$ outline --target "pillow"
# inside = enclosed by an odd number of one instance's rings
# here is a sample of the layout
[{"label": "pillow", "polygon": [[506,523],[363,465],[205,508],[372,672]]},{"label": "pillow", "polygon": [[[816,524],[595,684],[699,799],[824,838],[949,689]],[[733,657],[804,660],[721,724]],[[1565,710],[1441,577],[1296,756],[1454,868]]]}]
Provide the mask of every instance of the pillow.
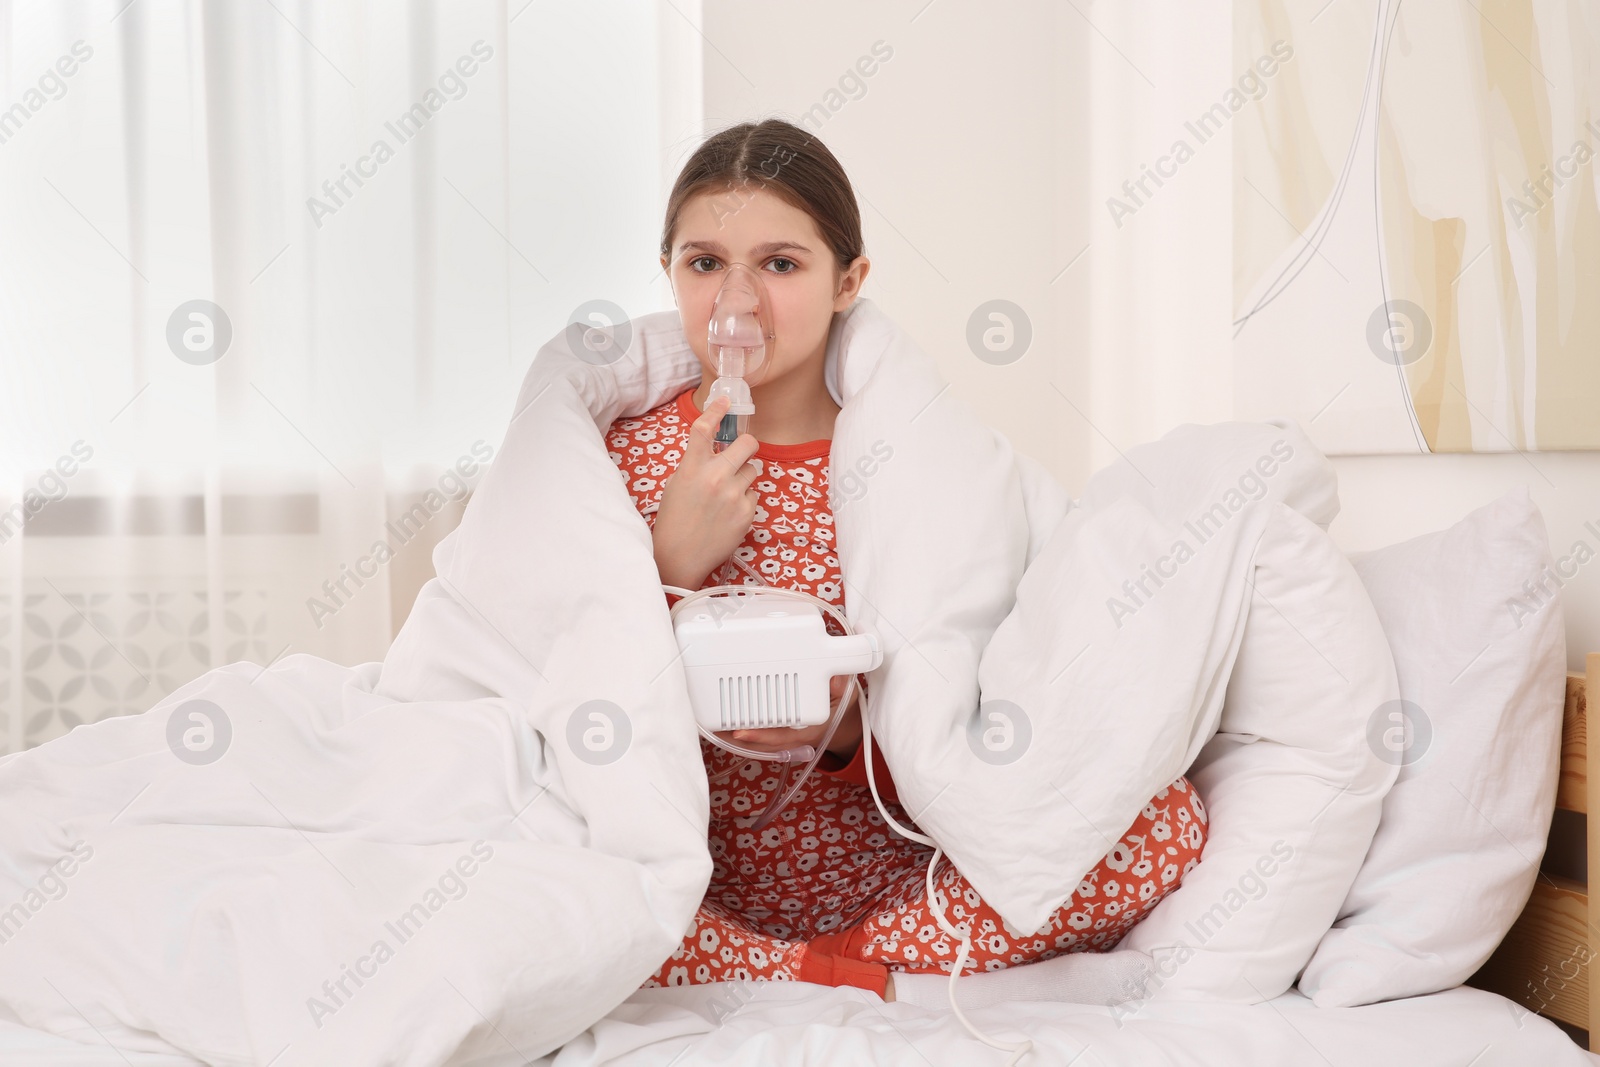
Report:
[{"label": "pillow", "polygon": [[1118,946],[1148,953],[1155,963],[1141,996],[1254,1003],[1275,998],[1290,987],[1337,915],[1365,856],[1398,768],[1367,745],[1366,726],[1374,711],[1399,696],[1391,653],[1373,606],[1350,563],[1317,524],[1280,502],[1273,508],[1254,558],[1253,591],[1237,657],[1227,686],[1220,727],[1187,773],[1209,812],[1209,835],[1201,862]]},{"label": "pillow", "polygon": [[[1531,893],[1551,822],[1558,779],[1566,665],[1559,568],[1553,567],[1544,521],[1524,486],[1477,510],[1448,529],[1351,558],[1378,611],[1394,653],[1403,703],[1374,717],[1368,735],[1399,767],[1399,781],[1384,802],[1380,827],[1334,927],[1328,931],[1298,984],[1319,1007],[1345,1007],[1436,992],[1459,985],[1487,960],[1523,909]],[[1579,563],[1593,553],[1586,544],[1572,546]]]}]

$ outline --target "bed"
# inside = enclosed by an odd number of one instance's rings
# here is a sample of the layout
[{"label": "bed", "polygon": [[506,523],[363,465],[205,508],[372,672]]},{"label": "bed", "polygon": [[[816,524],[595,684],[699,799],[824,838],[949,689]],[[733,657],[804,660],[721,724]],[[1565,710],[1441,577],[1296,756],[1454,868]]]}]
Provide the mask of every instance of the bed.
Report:
[{"label": "bed", "polygon": [[[1149,1067],[1156,1064],[1298,1065],[1428,1067],[1584,1067],[1600,1057],[1581,1050],[1552,1023],[1495,993],[1464,987],[1427,996],[1351,1009],[1318,1009],[1295,991],[1261,1005],[1153,1004],[1119,1026],[1107,1009],[1082,1005],[1017,1003],[969,1012],[973,1025],[1002,1041],[1027,1037],[1035,1046],[1022,1065],[1079,1064],[1085,1067]],[[593,1065],[676,1067],[705,1063],[780,1065],[868,1063],[909,1067],[1007,1063],[1007,1055],[976,1042],[953,1016],[882,1001],[864,991],[791,983],[729,983],[724,985],[641,990],[556,1053],[533,1062],[542,1067]],[[202,1062],[187,1056],[112,1048],[114,1037],[86,1027],[73,1040],[0,1022],[0,1061],[11,1067],[191,1067]],[[469,1061],[482,1067],[529,1063],[508,1047],[500,1057]]]},{"label": "bed", "polygon": [[[1533,896],[1501,946],[1467,985],[1438,993],[1352,1008],[1319,1009],[1296,989],[1263,1004],[1149,1003],[1124,1017],[1115,1009],[1073,1004],[1015,1003],[967,1012],[974,1026],[999,1041],[1031,1040],[1033,1049],[1020,1063],[1116,1067],[1165,1063],[1251,1065],[1327,1064],[1331,1067],[1517,1067],[1536,1063],[1544,1067],[1600,1063],[1550,1020],[1590,1032],[1599,988],[1588,983],[1589,929],[1598,929],[1584,879],[1583,843],[1566,823],[1584,819],[1600,777],[1587,774],[1586,691],[1600,675],[1600,652],[1587,659],[1587,674],[1568,675],[1556,821]],[[460,1063],[552,1066],[859,1063],[921,1065],[1005,1064],[1010,1056],[975,1040],[952,1015],[883,1001],[861,990],[792,983],[727,983],[638,991],[583,1033],[549,1056],[531,1061],[507,1046],[499,1055]],[[145,1051],[151,1041],[85,1025],[71,1036],[50,1034],[0,1020],[0,1063],[13,1067],[186,1067],[204,1062],[183,1054]]]},{"label": "bed", "polygon": [[1592,1049],[1600,1004],[1600,983],[1591,983],[1588,964],[1598,940],[1591,933],[1600,929],[1600,899],[1588,893],[1590,857],[1600,856],[1600,844],[1595,837],[1600,821],[1587,819],[1588,811],[1600,811],[1600,776],[1589,774],[1586,715],[1587,693],[1600,685],[1600,652],[1587,656],[1586,673],[1569,673],[1563,721],[1560,781],[1550,842],[1541,864],[1540,875],[1528,904],[1499,948],[1469,984],[1503,995],[1525,1008],[1586,1032]]}]

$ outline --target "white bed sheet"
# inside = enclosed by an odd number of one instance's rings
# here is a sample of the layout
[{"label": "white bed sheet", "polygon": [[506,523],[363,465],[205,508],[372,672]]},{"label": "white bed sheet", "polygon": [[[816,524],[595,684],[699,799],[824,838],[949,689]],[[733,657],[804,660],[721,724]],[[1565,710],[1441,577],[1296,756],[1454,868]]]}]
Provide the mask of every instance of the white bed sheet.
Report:
[{"label": "white bed sheet", "polygon": [[[1318,1009],[1295,990],[1264,1005],[1149,1003],[1119,1025],[1108,1009],[1069,1004],[1013,1003],[966,1013],[976,1027],[999,1040],[1014,1041],[1025,1035],[1035,1042],[1022,1067],[1297,1067],[1591,1067],[1600,1057],[1579,1049],[1558,1027],[1494,994],[1464,987],[1438,994],[1358,1008]],[[857,1064],[953,1067],[1006,1063],[1009,1055],[976,1041],[953,1016],[881,1001],[867,992],[797,983],[761,982],[640,990],[578,1038],[528,1067],[689,1067],[698,1063],[766,1065]],[[85,1027],[79,1042],[0,1021],[0,1062],[11,1067],[190,1067],[201,1062],[185,1055],[132,1051],[132,1043]],[[502,1055],[461,1067],[507,1067],[530,1062],[508,1047]]]},{"label": "white bed sheet", "polygon": [[[1119,1026],[1108,1008],[1054,1003],[1013,1003],[965,1013],[980,1032],[1009,1043],[1027,1035],[1035,1045],[1019,1067],[1158,1067],[1322,1067],[1591,1067],[1600,1057],[1584,1051],[1553,1024],[1496,995],[1465,987],[1438,994],[1359,1008],[1321,1010],[1294,990],[1272,1002],[1251,1006],[1204,1003],[1148,1003]],[[642,990],[538,1066],[688,1067],[694,1064],[872,1064],[881,1067],[970,1067],[1006,1064],[1010,1055],[978,1042],[951,1013],[938,1014],[899,1003],[886,1004],[870,993],[802,983],[746,983],[749,993],[711,986]]]}]

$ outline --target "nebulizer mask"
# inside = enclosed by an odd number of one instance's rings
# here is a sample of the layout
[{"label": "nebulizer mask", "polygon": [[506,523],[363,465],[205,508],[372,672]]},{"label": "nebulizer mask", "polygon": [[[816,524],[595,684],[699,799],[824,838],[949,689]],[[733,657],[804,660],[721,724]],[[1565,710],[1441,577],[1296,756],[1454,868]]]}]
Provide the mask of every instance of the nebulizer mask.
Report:
[{"label": "nebulizer mask", "polygon": [[[780,787],[751,828],[761,830],[798,791],[822,757],[858,687],[856,674],[877,668],[884,658],[875,634],[857,634],[838,608],[804,592],[775,587],[736,555],[729,560],[756,584],[722,585],[695,591],[664,585],[666,590],[684,597],[672,609],[672,623],[682,656],[691,704],[701,735],[731,753],[756,760],[787,763],[786,782],[795,763],[805,767],[787,790]],[[757,375],[767,364],[770,344],[775,340],[770,306],[761,276],[744,264],[729,266],[713,305],[708,328],[708,354],[718,370],[706,402],[725,394],[731,402],[713,438],[718,453],[747,431],[755,408],[746,377]],[[743,729],[801,728],[829,724],[818,745],[798,744],[775,752],[746,747],[718,734]],[[830,708],[832,676],[850,674],[836,709]],[[838,622],[842,635],[828,634],[823,612]]]},{"label": "nebulizer mask", "polygon": [[707,404],[721,396],[729,397],[729,405],[714,436],[713,451],[720,452],[748,430],[749,421],[755,410],[747,379],[758,374],[767,364],[768,342],[775,339],[769,303],[764,286],[758,274],[743,264],[735,264],[727,269],[722,286],[714,301],[708,327],[708,352],[718,374],[708,394]]}]

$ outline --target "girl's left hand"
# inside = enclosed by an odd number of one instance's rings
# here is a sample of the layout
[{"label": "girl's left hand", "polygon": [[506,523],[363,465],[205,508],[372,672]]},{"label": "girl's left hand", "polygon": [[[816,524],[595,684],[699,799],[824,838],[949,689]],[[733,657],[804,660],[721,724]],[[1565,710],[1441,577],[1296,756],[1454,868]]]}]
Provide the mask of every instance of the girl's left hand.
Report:
[{"label": "girl's left hand", "polygon": [[[778,752],[801,745],[817,746],[827,730],[827,722],[803,728],[775,728],[736,730],[718,734],[743,747],[766,752]],[[859,742],[859,684],[849,707],[830,744],[830,748],[848,748],[853,751],[852,736]],[[835,710],[851,676],[837,675],[830,680],[830,711]]]}]

